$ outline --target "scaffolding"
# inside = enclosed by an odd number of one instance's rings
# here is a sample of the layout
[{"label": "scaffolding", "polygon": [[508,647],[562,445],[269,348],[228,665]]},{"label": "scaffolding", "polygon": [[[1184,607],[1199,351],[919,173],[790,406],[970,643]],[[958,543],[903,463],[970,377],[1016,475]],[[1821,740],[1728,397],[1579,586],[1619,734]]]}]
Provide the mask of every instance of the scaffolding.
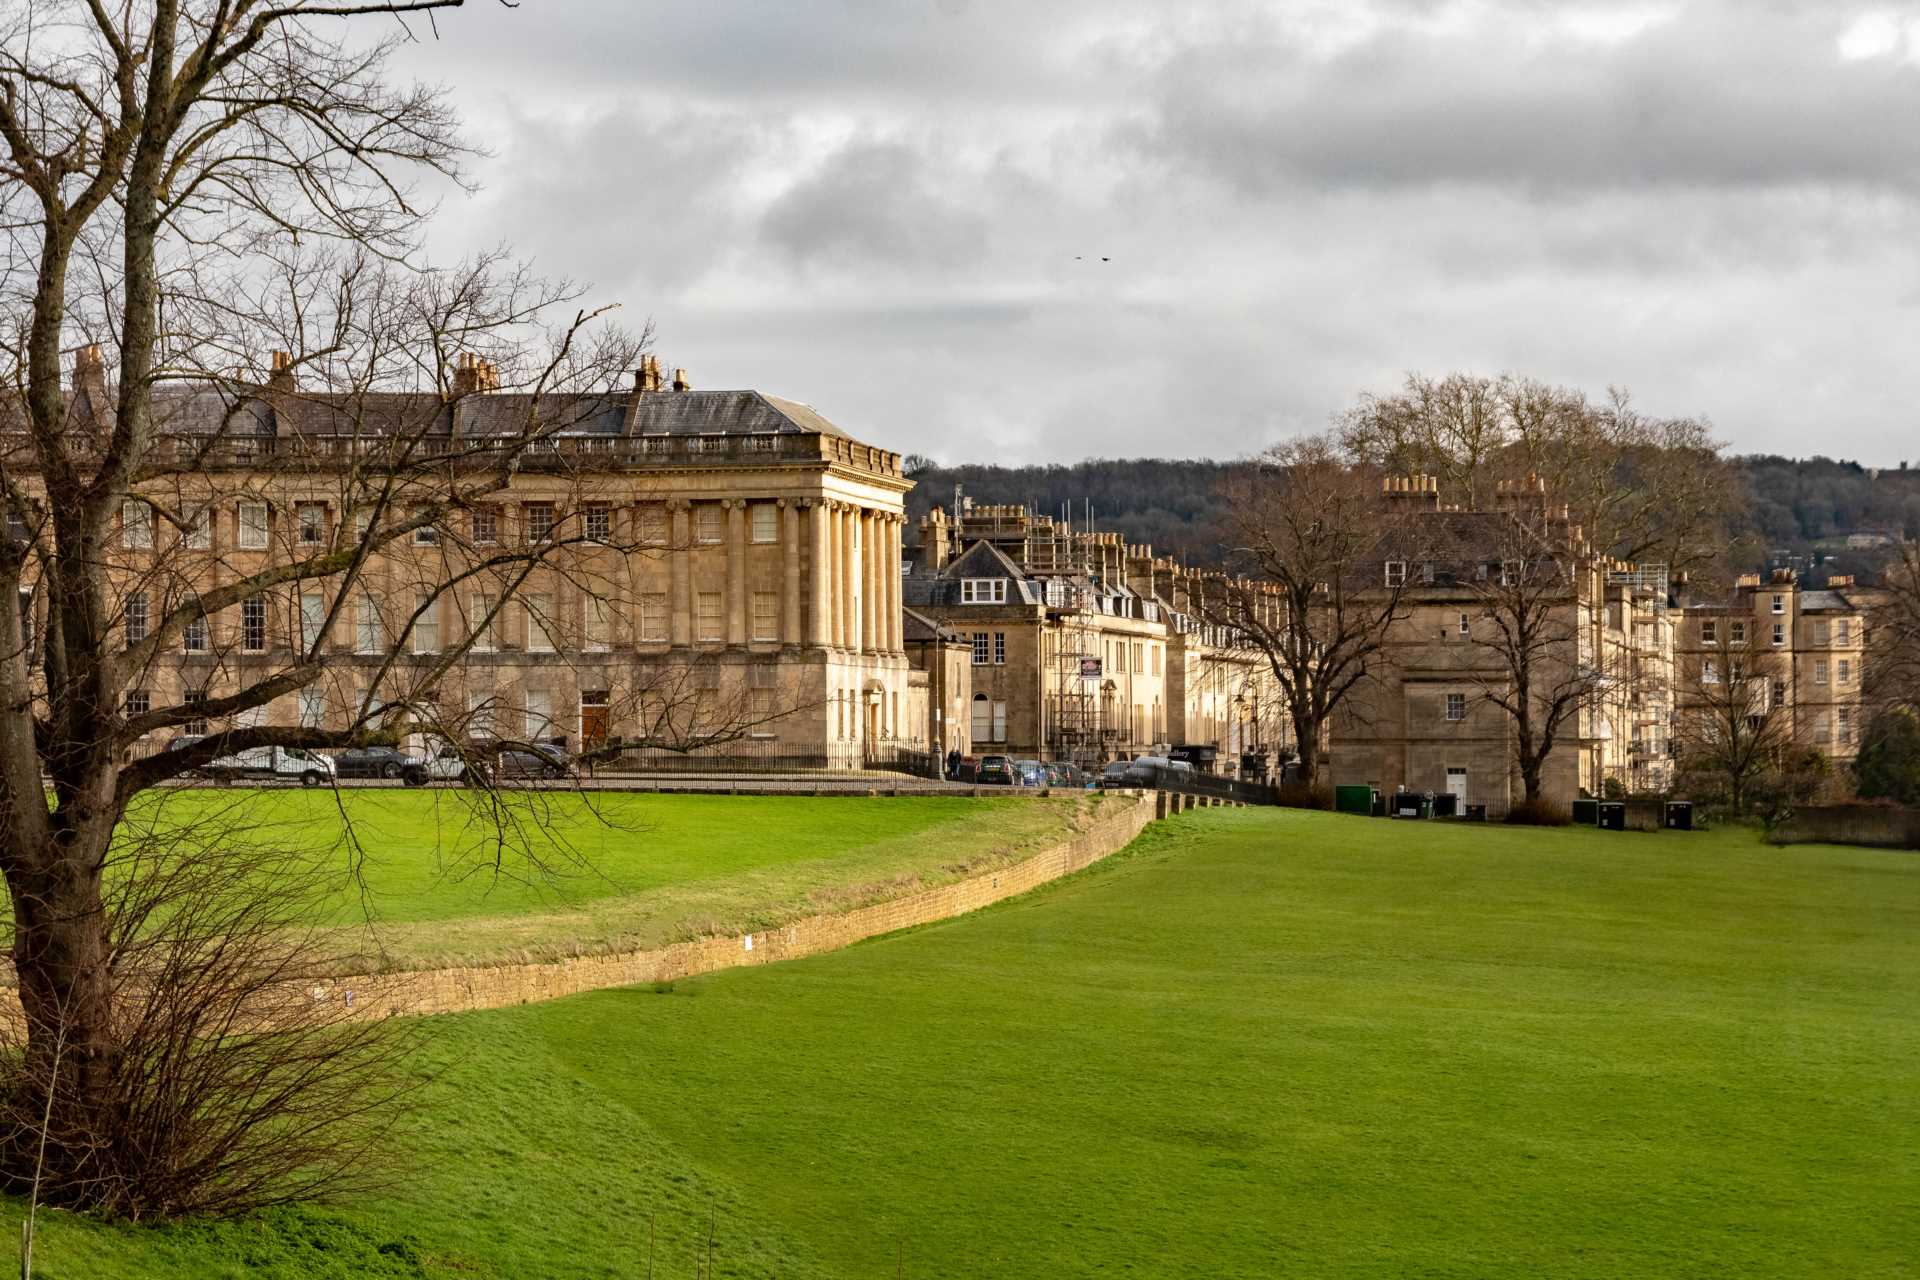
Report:
[{"label": "scaffolding", "polygon": [[[1098,765],[1104,758],[1106,737],[1101,690],[1104,680],[1103,656],[1097,650],[1094,630],[1088,626],[1086,604],[1078,585],[1057,578],[1074,596],[1058,614],[1057,647],[1050,676],[1046,749],[1050,758],[1087,766]],[[1086,677],[1089,670],[1095,673],[1092,679]]]}]

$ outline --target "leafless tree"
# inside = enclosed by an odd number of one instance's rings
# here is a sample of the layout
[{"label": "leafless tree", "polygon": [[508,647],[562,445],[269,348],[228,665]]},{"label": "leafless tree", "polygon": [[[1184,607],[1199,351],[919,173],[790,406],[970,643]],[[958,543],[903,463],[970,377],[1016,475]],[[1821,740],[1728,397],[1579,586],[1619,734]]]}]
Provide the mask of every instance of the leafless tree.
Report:
[{"label": "leafless tree", "polygon": [[1775,688],[1784,688],[1788,673],[1782,660],[1767,649],[1751,649],[1744,640],[1735,638],[1731,627],[1721,627],[1705,651],[1684,655],[1678,662],[1674,734],[1679,768],[1685,773],[1723,788],[1733,811],[1744,814],[1752,787],[1777,766],[1794,741],[1790,712],[1776,700]]},{"label": "leafless tree", "polygon": [[[340,1100],[324,1074],[358,1043],[282,1009],[257,1017],[262,975],[290,976],[307,957],[208,940],[264,937],[265,902],[240,894],[229,917],[158,912],[151,904],[231,863],[173,845],[166,860],[135,860],[124,888],[108,879],[128,806],[147,788],[244,750],[394,742],[422,730],[465,745],[493,705],[461,680],[501,624],[555,640],[572,629],[588,651],[609,612],[629,608],[621,556],[664,552],[666,539],[609,524],[604,458],[586,435],[623,402],[612,380],[639,364],[646,337],[620,330],[571,283],[542,280],[498,254],[433,269],[419,252],[426,214],[410,183],[425,172],[460,181],[461,144],[443,92],[391,82],[392,49],[457,0],[378,3],[241,0],[21,0],[0,22],[0,502],[0,585],[24,604],[0,611],[0,866],[10,894],[23,1037],[14,1095],[54,1100],[37,1131],[14,1104],[0,1174],[20,1178],[44,1138],[46,1199],[133,1215],[265,1201],[287,1187],[307,1129],[302,1101],[255,1133],[242,1106],[215,1151],[171,1138],[165,1114],[192,1090],[264,1089],[269,1076],[219,1066],[268,1053],[301,1062],[298,1037],[264,1049],[263,1026],[345,1046],[311,1058],[299,1097]],[[638,671],[609,700],[672,705],[686,677],[668,666]],[[673,718],[677,740],[713,741],[731,729]],[[211,1036],[210,1051],[186,1050],[179,1035]],[[232,1162],[249,1152],[259,1177]]]},{"label": "leafless tree", "polygon": [[1316,434],[1285,442],[1227,473],[1220,490],[1222,537],[1235,575],[1212,580],[1194,605],[1197,613],[1224,633],[1229,651],[1255,659],[1268,670],[1293,724],[1300,781],[1311,786],[1318,780],[1322,742],[1337,710],[1380,661],[1391,626],[1401,612],[1404,582],[1382,589],[1361,567],[1387,533],[1390,518],[1375,475],[1347,464],[1331,437]]},{"label": "leafless tree", "polygon": [[[404,1061],[418,1028],[386,1021],[382,979],[368,976],[341,987],[309,976],[346,958],[325,914],[337,874],[286,832],[263,828],[256,805],[236,796],[215,803],[151,803],[112,848],[108,900],[114,1056],[111,1073],[89,1080],[63,1055],[21,1055],[22,1075],[5,1100],[8,1123],[47,1152],[46,1174],[61,1200],[133,1220],[184,1213],[228,1213],[377,1186],[395,1176],[381,1140],[408,1113],[419,1083]],[[110,1089],[104,1121],[99,1098],[74,1096],[106,1080]],[[11,1020],[0,1038],[17,1052],[18,1023]],[[83,1116],[86,1128],[63,1128]]]},{"label": "leafless tree", "polygon": [[1626,392],[1615,389],[1598,405],[1579,392],[1509,375],[1497,378],[1457,373],[1439,379],[1410,374],[1397,394],[1366,397],[1340,421],[1340,439],[1350,456],[1393,474],[1429,474],[1441,479],[1441,500],[1475,510],[1491,507],[1500,484],[1542,479],[1554,502],[1564,504],[1596,549],[1622,559],[1665,563],[1677,569],[1712,560],[1725,549],[1727,532],[1739,519],[1744,482],[1725,460],[1707,425],[1695,419],[1649,417],[1634,408]]},{"label": "leafless tree", "polygon": [[1511,725],[1515,772],[1523,787],[1522,814],[1537,815],[1543,802],[1546,767],[1556,748],[1583,735],[1584,724],[1636,677],[1630,664],[1604,641],[1604,609],[1593,588],[1580,580],[1595,571],[1586,549],[1570,541],[1566,524],[1536,507],[1520,506],[1513,511],[1492,514],[1478,523],[1486,533],[1474,565],[1461,564],[1455,576],[1472,594],[1471,647],[1480,656],[1468,665],[1480,699],[1502,710]]},{"label": "leafless tree", "polygon": [[1920,545],[1908,541],[1899,546],[1872,596],[1866,621],[1867,647],[1863,664],[1865,713],[1869,718],[1877,712],[1901,708],[1920,709]]}]

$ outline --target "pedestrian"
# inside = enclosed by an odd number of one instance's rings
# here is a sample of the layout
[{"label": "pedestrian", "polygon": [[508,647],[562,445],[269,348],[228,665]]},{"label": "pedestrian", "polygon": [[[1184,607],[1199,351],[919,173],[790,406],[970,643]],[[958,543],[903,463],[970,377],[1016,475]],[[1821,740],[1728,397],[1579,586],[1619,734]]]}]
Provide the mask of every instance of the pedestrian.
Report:
[{"label": "pedestrian", "polygon": [[946,758],[946,778],[952,779],[958,776],[962,754],[956,746],[950,750]]}]

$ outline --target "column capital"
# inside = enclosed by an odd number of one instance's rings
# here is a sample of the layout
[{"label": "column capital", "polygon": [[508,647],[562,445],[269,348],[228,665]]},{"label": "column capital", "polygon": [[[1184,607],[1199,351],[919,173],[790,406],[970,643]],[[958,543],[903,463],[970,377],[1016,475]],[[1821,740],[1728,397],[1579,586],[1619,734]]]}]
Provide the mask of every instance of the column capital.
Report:
[{"label": "column capital", "polygon": [[692,506],[691,500],[684,498],[670,498],[665,501],[665,505],[669,511],[686,511]]}]

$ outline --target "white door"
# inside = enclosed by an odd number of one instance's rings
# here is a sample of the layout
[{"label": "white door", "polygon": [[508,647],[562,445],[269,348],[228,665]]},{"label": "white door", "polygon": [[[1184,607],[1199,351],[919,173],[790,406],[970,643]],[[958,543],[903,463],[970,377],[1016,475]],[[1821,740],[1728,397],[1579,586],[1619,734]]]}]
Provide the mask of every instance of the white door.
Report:
[{"label": "white door", "polygon": [[1464,808],[1467,797],[1467,784],[1466,769],[1449,767],[1447,771],[1447,789],[1456,799],[1457,806]]}]

